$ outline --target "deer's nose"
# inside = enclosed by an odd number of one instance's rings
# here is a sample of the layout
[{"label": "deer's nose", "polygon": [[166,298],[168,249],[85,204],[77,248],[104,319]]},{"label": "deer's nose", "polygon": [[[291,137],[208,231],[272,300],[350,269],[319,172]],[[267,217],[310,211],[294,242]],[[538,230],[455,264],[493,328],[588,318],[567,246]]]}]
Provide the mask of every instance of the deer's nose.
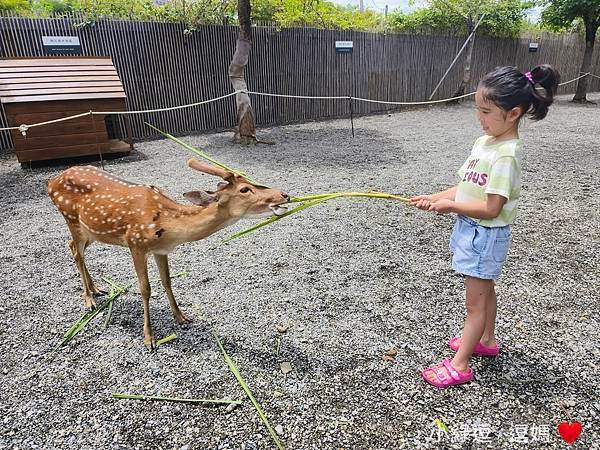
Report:
[{"label": "deer's nose", "polygon": [[290,196],[286,193],[282,192],[281,195],[286,201],[289,201],[290,200]]}]

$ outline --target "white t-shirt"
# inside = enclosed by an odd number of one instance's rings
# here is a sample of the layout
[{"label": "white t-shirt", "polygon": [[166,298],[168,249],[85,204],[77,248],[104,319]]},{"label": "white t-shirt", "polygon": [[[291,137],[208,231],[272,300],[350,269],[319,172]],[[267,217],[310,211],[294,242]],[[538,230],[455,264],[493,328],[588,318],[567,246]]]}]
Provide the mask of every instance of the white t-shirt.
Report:
[{"label": "white t-shirt", "polygon": [[517,201],[520,195],[521,181],[521,173],[520,152],[522,145],[520,138],[493,143],[493,137],[485,135],[477,139],[470,155],[458,172],[460,179],[455,199],[456,202],[487,201],[487,194],[499,194],[507,199],[499,216],[493,219],[472,219],[484,227],[500,227],[514,223],[517,212]]}]

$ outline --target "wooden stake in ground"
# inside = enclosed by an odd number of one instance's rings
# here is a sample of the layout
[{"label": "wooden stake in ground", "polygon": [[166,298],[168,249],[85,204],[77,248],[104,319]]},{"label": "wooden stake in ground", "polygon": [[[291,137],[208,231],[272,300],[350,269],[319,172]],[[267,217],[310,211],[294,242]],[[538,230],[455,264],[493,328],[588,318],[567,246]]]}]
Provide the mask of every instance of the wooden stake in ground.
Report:
[{"label": "wooden stake in ground", "polygon": [[[251,24],[250,18],[251,8],[249,0],[238,0],[238,15],[240,30],[234,55],[229,68],[229,76],[233,89],[237,91],[242,90],[247,90],[247,87],[244,75],[249,56],[252,41]],[[245,145],[257,144],[255,118],[249,95],[245,92],[236,93],[236,126],[234,132],[234,141]]]}]

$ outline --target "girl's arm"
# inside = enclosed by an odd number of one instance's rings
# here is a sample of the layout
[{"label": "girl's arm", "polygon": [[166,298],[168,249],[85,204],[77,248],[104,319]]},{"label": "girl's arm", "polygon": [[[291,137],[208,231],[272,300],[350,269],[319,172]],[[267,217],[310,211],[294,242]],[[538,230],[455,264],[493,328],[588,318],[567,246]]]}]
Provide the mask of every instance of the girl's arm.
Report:
[{"label": "girl's arm", "polygon": [[432,203],[444,199],[450,200],[454,201],[457,189],[457,185],[448,189],[434,194],[426,195],[421,195],[415,196],[410,199],[410,204],[420,209],[429,210]]},{"label": "girl's arm", "polygon": [[464,215],[478,219],[486,219],[490,220],[499,216],[506,201],[506,197],[496,194],[487,194],[487,201],[457,202],[447,199],[441,199],[430,204],[429,210],[437,212],[441,214],[450,213],[455,213]]}]

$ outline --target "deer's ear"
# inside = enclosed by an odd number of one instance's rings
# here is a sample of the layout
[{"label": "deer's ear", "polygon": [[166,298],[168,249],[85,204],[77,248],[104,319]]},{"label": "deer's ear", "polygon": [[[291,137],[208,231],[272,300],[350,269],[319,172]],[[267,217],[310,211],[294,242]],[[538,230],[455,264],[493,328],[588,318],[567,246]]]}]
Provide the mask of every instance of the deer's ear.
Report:
[{"label": "deer's ear", "polygon": [[230,184],[226,182],[219,182],[217,185],[217,190],[221,190],[225,188]]},{"label": "deer's ear", "polygon": [[182,195],[191,202],[197,205],[202,206],[207,206],[213,203],[218,201],[217,196],[212,193],[201,191],[190,191],[192,192],[187,192]]}]

